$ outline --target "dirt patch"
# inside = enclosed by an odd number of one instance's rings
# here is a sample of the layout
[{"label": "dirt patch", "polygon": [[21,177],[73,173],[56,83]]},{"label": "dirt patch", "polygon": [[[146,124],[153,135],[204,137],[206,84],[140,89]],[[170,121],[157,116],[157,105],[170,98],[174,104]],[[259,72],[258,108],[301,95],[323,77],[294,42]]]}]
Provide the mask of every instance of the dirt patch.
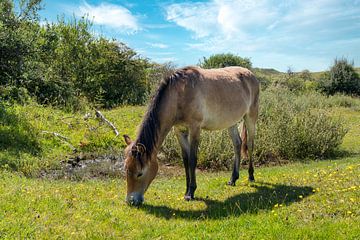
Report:
[{"label": "dirt patch", "polygon": [[90,155],[81,155],[70,158],[61,162],[60,167],[61,168],[41,171],[40,176],[41,178],[52,179],[56,179],[83,180],[97,178],[118,178],[124,176],[124,156],[121,154],[110,154],[95,156],[97,155],[88,154]]},{"label": "dirt patch", "polygon": [[[121,154],[107,154],[103,155],[87,154],[81,154],[77,156],[71,157],[65,160],[60,163],[60,167],[56,169],[44,170],[40,172],[39,177],[42,178],[55,180],[66,179],[75,181],[79,181],[93,179],[123,178],[125,177],[124,160],[124,156],[121,152]],[[159,162],[159,167],[158,176],[168,177],[181,175],[185,173],[183,167],[175,164],[167,164]]]},{"label": "dirt patch", "polygon": [[[125,178],[124,160],[124,156],[121,152],[117,154],[107,154],[103,155],[87,154],[81,154],[70,158],[61,162],[60,167],[56,169],[44,170],[40,172],[39,177],[41,178],[58,180],[61,179],[66,179],[75,181],[79,181],[91,179]],[[181,163],[165,163],[163,159],[159,159],[159,170],[157,175],[161,177],[172,177],[185,175],[185,171]],[[255,162],[255,168],[286,165],[290,162],[284,160],[282,161]],[[231,169],[198,169],[197,171],[213,172],[216,171],[231,171]],[[247,161],[242,161],[240,168],[243,169],[248,169]]]}]

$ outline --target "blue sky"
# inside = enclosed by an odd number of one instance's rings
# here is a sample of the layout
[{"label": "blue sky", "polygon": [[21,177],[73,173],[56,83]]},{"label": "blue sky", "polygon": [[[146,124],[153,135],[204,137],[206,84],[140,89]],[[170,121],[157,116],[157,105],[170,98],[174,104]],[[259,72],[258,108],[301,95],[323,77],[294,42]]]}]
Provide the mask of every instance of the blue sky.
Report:
[{"label": "blue sky", "polygon": [[65,0],[59,1],[43,0],[44,9],[40,13],[41,17],[50,21],[56,21],[58,15],[81,17],[86,14],[93,20],[95,31],[110,38],[114,38],[125,43],[142,55],[158,62],[173,61],[177,66],[196,65],[203,56],[208,57],[212,54],[229,52],[250,58],[254,67],[274,68],[285,72],[290,67],[297,72],[306,69],[314,71],[327,70],[335,58],[345,57],[354,61],[355,66],[360,66],[360,0],[241,0],[179,1],[175,0],[167,1],[139,1],[117,0],[102,1],[96,0]]}]

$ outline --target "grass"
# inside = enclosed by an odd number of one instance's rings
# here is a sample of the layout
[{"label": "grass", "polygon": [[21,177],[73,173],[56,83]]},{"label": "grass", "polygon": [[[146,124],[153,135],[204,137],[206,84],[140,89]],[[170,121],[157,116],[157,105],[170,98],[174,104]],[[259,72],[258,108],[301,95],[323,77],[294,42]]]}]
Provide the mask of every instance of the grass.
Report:
[{"label": "grass", "polygon": [[[138,107],[130,106],[114,109],[110,111],[104,110],[102,112],[105,117],[115,124],[121,134],[117,138],[110,127],[100,121],[95,116],[94,110],[89,109],[88,111],[80,113],[67,113],[58,109],[47,107],[43,107],[36,104],[31,104],[24,106],[17,105],[4,109],[0,107],[0,117],[1,121],[0,128],[0,168],[10,169],[23,172],[28,176],[36,176],[41,169],[46,169],[57,168],[62,160],[66,160],[75,155],[112,153],[118,155],[122,153],[125,144],[121,135],[123,134],[128,134],[133,137],[135,136],[136,127],[140,122],[144,111],[144,107]],[[69,139],[65,142],[60,138],[46,132],[55,132]],[[90,112],[90,116],[84,121],[84,115]],[[77,149],[76,153],[73,152],[73,147]]]},{"label": "grass", "polygon": [[230,173],[226,172],[215,173],[199,172],[198,178],[197,200],[188,203],[182,199],[184,190],[184,176],[180,175],[172,178],[157,178],[146,194],[146,204],[139,208],[128,207],[124,202],[125,184],[123,179],[99,181],[95,180],[82,182],[58,181],[25,178],[13,173],[3,172],[0,178],[0,237],[5,239],[24,238],[46,239],[67,238],[79,239],[88,238],[169,239],[175,238],[180,239],[208,238],[215,239],[236,239],[240,238],[249,239],[329,239],[333,238],[344,239],[358,239],[360,235],[359,227],[360,215],[360,181],[358,177],[360,173],[360,165],[358,156],[334,161],[313,162],[309,164],[294,164],[283,167],[261,168],[256,171],[257,183],[248,185],[244,172],[236,188],[225,185]]},{"label": "grass", "polygon": [[[185,178],[182,172],[166,177],[157,177],[145,196],[145,204],[139,208],[130,207],[125,204],[126,183],[124,179],[96,179],[83,181],[51,180],[24,177],[22,174],[2,169],[0,176],[0,238],[5,239],[24,238],[47,239],[82,239],[86,238],[105,239],[266,239],[360,239],[360,154],[360,127],[360,113],[353,109],[335,108],[332,114],[343,116],[350,130],[345,137],[342,148],[352,154],[343,158],[305,163],[296,163],[283,166],[256,169],[256,183],[248,184],[245,171],[241,170],[241,177],[236,187],[230,187],[225,184],[230,176],[230,172],[212,172],[198,171],[198,188],[195,201],[186,202],[182,199],[185,188]],[[106,112],[108,118],[120,125],[122,120],[115,117],[123,110],[115,113]],[[122,127],[125,128],[129,125],[124,121]],[[162,166],[162,171],[167,172],[166,166]]]}]

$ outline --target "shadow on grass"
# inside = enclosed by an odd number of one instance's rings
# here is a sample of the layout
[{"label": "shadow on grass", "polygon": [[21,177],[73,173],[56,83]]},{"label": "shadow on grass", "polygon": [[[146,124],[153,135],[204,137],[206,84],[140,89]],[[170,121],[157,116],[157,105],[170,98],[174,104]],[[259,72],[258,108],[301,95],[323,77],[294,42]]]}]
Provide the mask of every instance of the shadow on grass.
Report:
[{"label": "shadow on grass", "polygon": [[5,153],[0,158],[0,168],[7,165],[13,170],[17,170],[21,164],[21,153],[26,153],[34,156],[38,155],[41,151],[40,145],[38,141],[37,134],[33,127],[28,120],[25,113],[16,113],[11,107],[7,107],[0,102],[0,152]]},{"label": "shadow on grass", "polygon": [[10,108],[0,105],[0,151],[7,151],[16,153],[23,152],[29,153],[33,155],[37,155],[41,150],[38,142],[37,135],[31,124],[28,121],[25,114],[18,114]]},{"label": "shadow on grass", "polygon": [[206,198],[198,198],[193,201],[201,201],[205,203],[207,207],[203,210],[181,210],[165,206],[157,206],[146,204],[139,208],[158,217],[161,217],[166,219],[175,218],[191,219],[195,220],[204,219],[220,219],[232,216],[239,216],[244,213],[251,213],[256,214],[260,210],[268,210],[273,209],[275,204],[289,205],[295,202],[299,202],[304,198],[313,194],[313,188],[308,186],[291,186],[278,184],[264,183],[259,182],[255,184],[251,185],[257,191],[249,193],[243,193],[230,197],[223,202]]}]

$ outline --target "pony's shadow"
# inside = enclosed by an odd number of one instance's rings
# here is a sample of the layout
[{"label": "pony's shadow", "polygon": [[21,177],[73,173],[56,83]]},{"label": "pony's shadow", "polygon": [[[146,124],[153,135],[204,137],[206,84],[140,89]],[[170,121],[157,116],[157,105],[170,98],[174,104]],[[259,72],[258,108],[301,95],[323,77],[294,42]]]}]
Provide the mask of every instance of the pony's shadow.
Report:
[{"label": "pony's shadow", "polygon": [[161,217],[166,219],[175,218],[191,219],[195,220],[202,219],[221,219],[230,216],[240,216],[241,214],[248,213],[255,214],[262,210],[272,210],[276,204],[281,204],[285,206],[300,201],[313,193],[313,188],[309,186],[298,186],[275,184],[260,182],[252,185],[257,191],[248,193],[242,193],[231,197],[223,201],[213,200],[209,198],[196,198],[195,201],[202,201],[206,204],[206,208],[202,210],[182,210],[165,206],[155,206],[153,205],[145,204],[140,208],[143,210],[158,217]]}]

